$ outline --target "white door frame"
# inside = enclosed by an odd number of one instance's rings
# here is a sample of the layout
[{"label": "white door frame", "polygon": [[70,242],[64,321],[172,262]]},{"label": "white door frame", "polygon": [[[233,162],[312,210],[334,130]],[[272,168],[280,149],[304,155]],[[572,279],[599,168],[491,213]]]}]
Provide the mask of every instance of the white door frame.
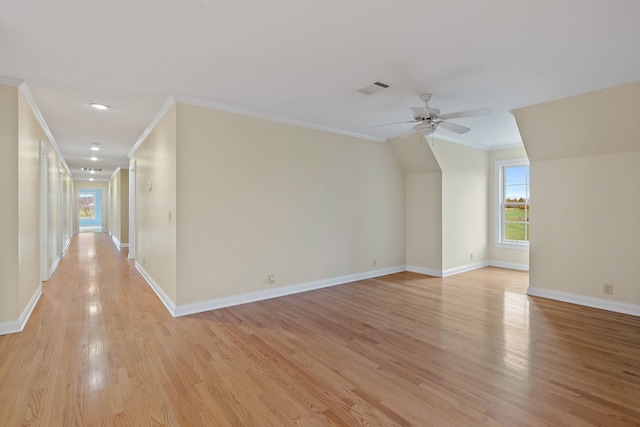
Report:
[{"label": "white door frame", "polygon": [[64,203],[63,180],[63,176],[62,169],[58,165],[58,210],[59,244],[59,254],[61,258],[64,253],[64,226],[63,213]]},{"label": "white door frame", "polygon": [[49,241],[48,237],[49,201],[49,152],[44,143],[40,139],[40,242],[41,272],[40,276],[42,281],[49,281]]},{"label": "white door frame", "polygon": [[128,259],[135,259],[136,243],[136,172],[136,161],[134,161],[130,164],[129,171],[129,242]]}]

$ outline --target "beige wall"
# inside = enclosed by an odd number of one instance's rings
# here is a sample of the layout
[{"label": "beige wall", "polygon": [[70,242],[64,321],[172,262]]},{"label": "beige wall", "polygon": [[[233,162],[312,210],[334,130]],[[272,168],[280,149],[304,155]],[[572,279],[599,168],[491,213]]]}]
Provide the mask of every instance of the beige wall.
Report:
[{"label": "beige wall", "polygon": [[[543,161],[532,163],[532,197],[536,207],[531,213],[531,257],[530,286],[633,304],[640,305],[640,251],[637,246],[640,239],[640,199],[637,188],[640,181],[640,151],[636,152]],[[614,296],[603,295],[603,283],[614,283]]]},{"label": "beige wall", "polygon": [[[640,201],[637,188],[640,178],[640,143],[635,116],[640,109],[640,83],[633,83],[521,109],[514,112],[531,164],[531,191],[534,207],[531,212],[530,271],[530,286],[535,289],[542,289],[636,305],[640,304],[639,267],[640,252],[637,243],[640,238]],[[614,284],[614,295],[603,295],[604,282]]]},{"label": "beige wall", "polygon": [[[387,144],[247,117],[184,104],[177,104],[177,201],[180,211],[175,216],[178,227],[178,304],[182,304],[363,272],[388,267],[405,265],[404,177]],[[267,274],[275,274],[276,282],[273,286],[267,283]]]},{"label": "beige wall", "polygon": [[402,170],[405,174],[405,263],[409,269],[417,271],[434,270],[433,274],[441,274],[442,266],[442,175],[440,167],[429,146],[431,142],[426,140],[418,132],[413,134],[390,139],[388,142]]},{"label": "beige wall", "polygon": [[[40,275],[40,235],[39,212],[40,207],[39,194],[39,165],[40,141],[44,142],[49,152],[49,177],[51,169],[56,166],[54,160],[55,153],[48,142],[45,134],[22,93],[19,94],[19,184],[18,188],[19,228],[20,242],[19,247],[20,269],[20,312],[25,308],[28,302],[41,284]],[[51,268],[51,260],[47,267]],[[49,191],[55,191],[51,187]]]},{"label": "beige wall", "polygon": [[129,240],[129,173],[128,169],[124,169],[119,172],[120,178],[120,201],[119,205],[120,209],[120,234],[118,237],[122,244],[128,244]]},{"label": "beige wall", "polygon": [[[146,271],[173,302],[177,302],[176,275],[176,219],[178,215],[176,203],[176,106],[173,105],[132,156],[130,160],[136,164],[136,236],[135,259]],[[195,184],[197,190],[205,191],[210,178],[208,177]],[[181,205],[181,210],[198,210],[199,204],[191,206]],[[210,223],[206,222],[198,225],[205,231]],[[208,268],[208,261],[199,268]],[[171,220],[168,219],[171,211]]]},{"label": "beige wall", "polygon": [[19,317],[19,244],[18,217],[19,213],[18,204],[18,88],[0,85],[0,145],[2,152],[0,159],[0,193],[3,199],[3,209],[0,209],[0,322],[15,320]]},{"label": "beige wall", "polygon": [[[53,268],[66,242],[64,225],[60,225],[60,218],[68,214],[68,206],[64,206],[64,182],[70,180],[68,173],[43,129],[25,95],[26,86],[17,91],[17,102],[14,107],[14,112],[5,111],[13,122],[17,118],[17,139],[5,149],[3,147],[3,156],[12,152],[12,145],[17,154],[10,162],[17,171],[17,180],[12,185],[13,189],[8,191],[8,195],[17,194],[16,205],[17,218],[7,218],[18,237],[17,243],[13,249],[12,254],[17,254],[18,264],[18,281],[12,285],[17,291],[17,311],[13,310],[10,315],[11,320],[18,320],[40,287],[41,281],[40,245],[40,143],[44,144],[48,152],[49,170],[44,172],[48,178],[49,183],[48,202],[49,215],[48,222],[48,259],[46,265],[47,272]],[[10,291],[11,296],[15,295],[15,291]],[[63,183],[61,191],[59,182]],[[9,260],[14,255],[9,254]],[[5,212],[12,212],[11,208]]]},{"label": "beige wall", "polygon": [[430,146],[442,170],[442,251],[443,271],[459,268],[479,262],[483,262],[488,260],[489,189],[488,174],[489,166],[489,157],[488,152],[442,140],[434,139]]},{"label": "beige wall", "polygon": [[[490,243],[489,248],[489,258],[494,262],[510,264],[522,267],[528,267],[529,263],[529,249],[513,249],[498,247],[495,244],[495,219],[500,213],[495,208],[497,195],[495,189],[497,184],[495,181],[495,162],[502,160],[511,160],[527,158],[527,154],[524,147],[515,147],[506,149],[489,151],[490,165],[489,171],[490,193],[490,209],[489,234]],[[537,209],[537,203],[535,202]]]},{"label": "beige wall", "polygon": [[405,176],[406,206],[406,264],[411,267],[418,267],[433,270],[439,272],[443,271],[442,255],[442,172],[429,172],[409,174]]},{"label": "beige wall", "polygon": [[129,236],[129,214],[128,210],[129,204],[129,173],[128,169],[118,169],[109,182],[110,197],[109,222],[109,232],[123,245],[128,244]]}]

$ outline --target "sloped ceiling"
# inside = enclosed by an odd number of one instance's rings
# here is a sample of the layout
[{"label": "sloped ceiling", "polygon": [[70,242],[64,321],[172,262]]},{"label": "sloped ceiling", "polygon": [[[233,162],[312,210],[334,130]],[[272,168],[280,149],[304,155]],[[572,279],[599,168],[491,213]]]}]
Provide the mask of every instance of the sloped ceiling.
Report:
[{"label": "sloped ceiling", "polygon": [[[486,149],[522,143],[511,110],[638,80],[640,76],[639,33],[640,2],[636,0],[540,0],[533,2],[494,0],[317,1],[273,0],[267,2],[182,0],[112,0],[104,3],[90,0],[3,0],[0,4],[0,75],[25,81],[75,177],[83,179],[79,166],[103,167],[107,178],[116,166],[126,167],[128,152],[170,96],[236,112],[327,129],[378,141],[404,134],[412,125],[404,123],[383,127],[375,125],[412,120],[411,106],[421,106],[420,92],[435,94],[430,106],[440,108],[443,113],[486,107],[493,110],[493,116],[455,120],[473,130],[462,136],[442,130],[437,137]],[[377,80],[391,84],[390,88],[370,96],[357,92]],[[101,114],[88,108],[90,102],[104,102],[113,108]],[[101,144],[99,161],[90,163],[89,144]]]},{"label": "sloped ceiling", "polygon": [[601,90],[515,110],[514,115],[517,121],[529,159],[535,161],[636,151],[640,150],[640,128],[638,117],[640,110],[640,81],[607,89]]}]

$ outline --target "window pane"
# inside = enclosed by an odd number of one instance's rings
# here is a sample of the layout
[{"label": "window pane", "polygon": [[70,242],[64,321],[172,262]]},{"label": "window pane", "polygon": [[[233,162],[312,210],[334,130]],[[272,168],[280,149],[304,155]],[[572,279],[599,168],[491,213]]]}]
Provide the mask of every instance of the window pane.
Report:
[{"label": "window pane", "polygon": [[95,218],[95,201],[93,193],[79,193],[79,214],[80,218]]},{"label": "window pane", "polygon": [[505,202],[526,202],[528,199],[528,185],[523,185],[517,184],[519,185],[511,185],[505,186]]},{"label": "window pane", "polygon": [[502,168],[500,188],[502,201],[501,214],[501,235],[500,237],[502,242],[521,242],[525,243],[529,241],[529,205],[530,201],[529,184],[529,165],[525,164],[514,164],[513,166],[505,165]]},{"label": "window pane", "polygon": [[528,166],[525,165],[521,166],[505,167],[504,170],[504,182],[505,186],[519,184],[528,184],[528,178],[527,180],[528,170]]},{"label": "window pane", "polygon": [[528,241],[529,239],[528,229],[529,221],[529,205],[525,203],[510,203],[503,206],[504,234],[503,239],[507,241]]}]

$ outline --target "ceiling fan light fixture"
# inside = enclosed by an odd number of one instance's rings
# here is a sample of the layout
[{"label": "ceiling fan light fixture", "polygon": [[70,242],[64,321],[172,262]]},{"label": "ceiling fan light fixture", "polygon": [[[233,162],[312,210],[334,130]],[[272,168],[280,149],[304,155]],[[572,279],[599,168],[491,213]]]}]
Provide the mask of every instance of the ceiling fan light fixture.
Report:
[{"label": "ceiling fan light fixture", "polygon": [[426,121],[422,123],[417,124],[419,125],[414,126],[414,129],[421,134],[426,136],[431,134],[435,132],[437,125],[431,122]]}]

